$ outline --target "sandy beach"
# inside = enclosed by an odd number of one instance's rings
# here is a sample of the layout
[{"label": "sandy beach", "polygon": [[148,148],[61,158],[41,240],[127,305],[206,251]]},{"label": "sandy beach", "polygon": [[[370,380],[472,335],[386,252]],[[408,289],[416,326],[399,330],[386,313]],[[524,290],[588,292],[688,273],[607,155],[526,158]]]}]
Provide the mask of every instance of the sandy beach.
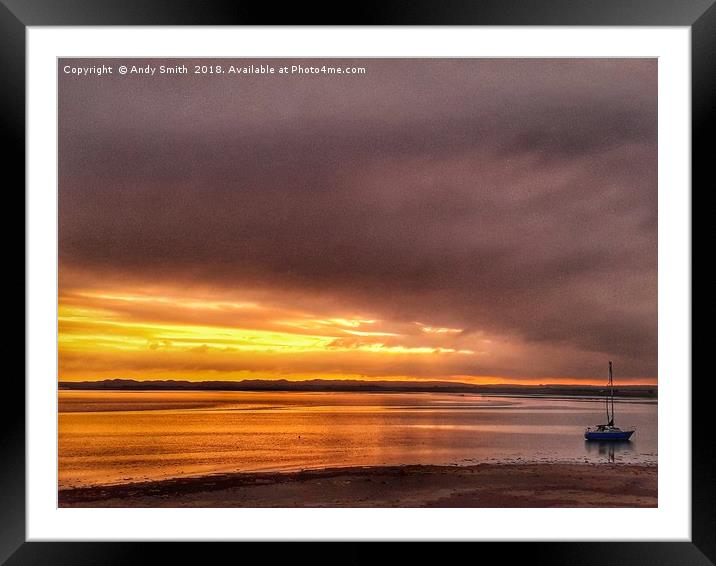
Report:
[{"label": "sandy beach", "polygon": [[539,464],[484,464],[468,466],[402,466],[335,468],[278,473],[235,473],[109,486],[101,486],[59,490],[59,507],[487,507],[657,507],[657,466],[629,464]]}]

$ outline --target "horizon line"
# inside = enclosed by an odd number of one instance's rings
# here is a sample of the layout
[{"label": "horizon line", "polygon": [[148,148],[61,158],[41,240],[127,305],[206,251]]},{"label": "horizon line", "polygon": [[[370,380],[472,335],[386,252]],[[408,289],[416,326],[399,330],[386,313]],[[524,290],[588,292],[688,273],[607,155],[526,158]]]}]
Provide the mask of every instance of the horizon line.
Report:
[{"label": "horizon line", "polygon": [[[140,384],[163,383],[179,383],[196,385],[207,384],[221,385],[219,384],[234,385],[257,383],[285,383],[294,384],[319,382],[337,384],[357,383],[369,385],[374,384],[399,384],[405,387],[409,385],[417,386],[426,385],[478,387],[485,386],[530,387],[598,387],[607,385],[603,380],[599,380],[560,382],[547,381],[543,382],[501,381],[473,383],[466,381],[455,381],[440,379],[357,379],[353,378],[339,379],[323,378],[297,379],[293,380],[285,378],[275,379],[257,378],[251,379],[231,380],[211,379],[195,380],[168,378],[146,379],[126,378],[116,377],[99,379],[69,380],[58,379],[58,384],[93,384],[107,382],[131,382]],[[618,387],[658,387],[658,382],[629,381],[625,383],[614,385]]]}]

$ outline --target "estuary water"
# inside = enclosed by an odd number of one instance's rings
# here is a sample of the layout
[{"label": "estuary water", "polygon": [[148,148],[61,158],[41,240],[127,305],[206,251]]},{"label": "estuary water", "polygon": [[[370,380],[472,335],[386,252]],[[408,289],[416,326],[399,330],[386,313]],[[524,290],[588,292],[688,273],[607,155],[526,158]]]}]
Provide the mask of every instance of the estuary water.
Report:
[{"label": "estuary water", "polygon": [[584,427],[604,422],[604,401],[590,398],[518,397],[431,393],[295,392],[109,391],[59,391],[58,483],[60,488],[121,483],[230,472],[298,470],[311,468],[411,464],[470,465],[479,463],[596,462],[657,463],[657,401],[650,399],[616,400],[616,425],[637,427],[630,443],[587,443],[583,438]]}]

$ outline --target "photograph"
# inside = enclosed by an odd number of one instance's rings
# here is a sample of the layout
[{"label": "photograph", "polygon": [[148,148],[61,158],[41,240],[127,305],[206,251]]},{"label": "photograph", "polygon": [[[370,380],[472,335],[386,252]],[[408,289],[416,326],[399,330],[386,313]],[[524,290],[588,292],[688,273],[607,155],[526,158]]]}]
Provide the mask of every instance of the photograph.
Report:
[{"label": "photograph", "polygon": [[268,508],[658,508],[658,58],[642,57],[89,58],[59,57],[57,63],[57,377],[44,390],[57,389],[57,505],[61,508]]}]

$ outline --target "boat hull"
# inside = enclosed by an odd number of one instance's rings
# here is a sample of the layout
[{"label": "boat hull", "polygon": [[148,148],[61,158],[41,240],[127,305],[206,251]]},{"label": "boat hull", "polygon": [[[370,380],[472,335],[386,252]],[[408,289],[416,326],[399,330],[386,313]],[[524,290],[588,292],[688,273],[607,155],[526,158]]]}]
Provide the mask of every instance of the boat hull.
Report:
[{"label": "boat hull", "polygon": [[600,432],[596,431],[586,431],[584,436],[586,440],[598,440],[602,441],[607,440],[614,440],[618,441],[623,440],[629,440],[633,434],[635,430],[631,430],[627,431],[604,431]]}]

